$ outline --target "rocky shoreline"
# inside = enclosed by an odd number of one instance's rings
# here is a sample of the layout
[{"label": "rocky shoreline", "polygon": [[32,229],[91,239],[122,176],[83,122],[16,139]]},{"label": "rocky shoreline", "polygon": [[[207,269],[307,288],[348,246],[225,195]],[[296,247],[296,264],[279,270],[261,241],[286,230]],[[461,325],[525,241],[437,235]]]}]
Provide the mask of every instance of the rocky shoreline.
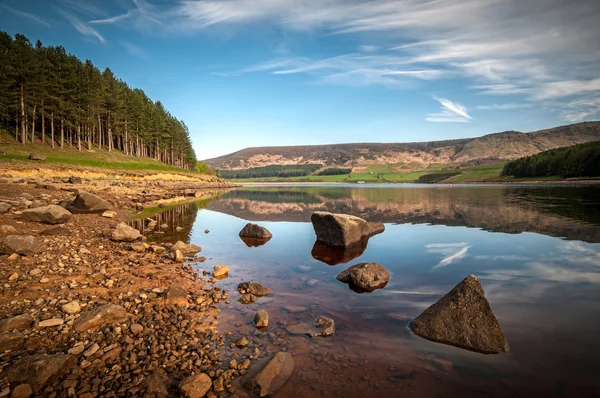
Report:
[{"label": "rocky shoreline", "polygon": [[[23,397],[33,396],[46,397],[163,397],[238,396],[232,382],[245,371],[260,352],[251,344],[230,349],[225,359],[222,347],[231,339],[217,332],[219,314],[218,301],[227,301],[228,294],[216,285],[217,280],[205,272],[199,275],[190,265],[182,262],[171,249],[172,244],[136,244],[111,240],[112,233],[133,209],[142,210],[145,204],[155,201],[187,196],[200,197],[210,189],[186,186],[175,189],[172,184],[157,182],[89,182],[76,177],[59,181],[26,180],[18,178],[0,178],[0,239],[4,244],[0,258],[0,277],[3,281],[0,297],[0,396]],[[74,214],[60,226],[47,225],[54,223],[26,221],[22,213],[28,209],[44,206],[54,208],[85,190],[99,195],[109,203],[112,211]],[[15,249],[7,237],[22,245]]]}]

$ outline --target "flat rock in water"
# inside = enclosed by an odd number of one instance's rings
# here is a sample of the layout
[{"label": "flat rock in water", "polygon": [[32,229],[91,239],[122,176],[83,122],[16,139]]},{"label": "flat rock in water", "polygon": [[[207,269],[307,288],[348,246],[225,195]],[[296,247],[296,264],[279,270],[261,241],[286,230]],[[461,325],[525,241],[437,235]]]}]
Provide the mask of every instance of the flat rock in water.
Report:
[{"label": "flat rock in water", "polygon": [[38,253],[42,251],[42,246],[38,242],[35,237],[31,236],[21,235],[10,235],[0,239],[0,254],[5,254],[9,255],[15,253],[22,255],[32,255]]},{"label": "flat rock in water", "polygon": [[33,323],[33,318],[29,313],[20,315],[4,319],[0,323],[0,332],[7,332],[15,330],[20,331],[30,328]]},{"label": "flat rock in water", "polygon": [[5,375],[10,384],[27,383],[32,388],[33,394],[41,391],[46,385],[50,385],[56,380],[58,380],[76,366],[77,362],[77,358],[72,355],[49,355],[42,354],[38,355],[31,355],[23,357],[20,359],[6,371]]},{"label": "flat rock in water", "polygon": [[80,317],[76,319],[73,325],[73,330],[77,332],[82,332],[99,329],[105,325],[109,325],[122,322],[127,320],[127,312],[123,307],[112,304],[106,304],[82,313]]},{"label": "flat rock in water", "polygon": [[96,195],[86,192],[81,192],[75,199],[66,209],[74,213],[101,213],[112,208],[109,202]]},{"label": "flat rock in water", "polygon": [[266,358],[252,366],[250,371],[242,380],[242,384],[253,393],[261,397],[273,394],[280,390],[293,373],[295,365],[292,355],[286,352],[279,352],[270,358]]},{"label": "flat rock in water", "polygon": [[138,230],[131,227],[124,223],[120,223],[115,229],[112,233],[111,238],[114,241],[132,242],[138,239],[142,236]]},{"label": "flat rock in water", "polygon": [[57,227],[52,227],[45,230],[40,233],[40,235],[47,236],[60,236],[69,235],[72,233],[71,232],[68,228],[60,226],[55,226]]},{"label": "flat rock in water", "polygon": [[329,213],[330,212],[316,212],[312,214],[311,219],[318,241],[330,246],[339,247],[349,246],[373,235],[383,232],[385,228],[382,223],[368,222],[358,217],[350,215]]},{"label": "flat rock in water", "polygon": [[389,280],[390,275],[387,269],[380,265],[381,264],[370,262],[372,263],[360,263],[348,268],[337,275],[336,279],[342,282],[349,284],[351,289],[359,293],[370,292],[385,287]]},{"label": "flat rock in water", "polygon": [[35,222],[50,224],[59,224],[67,222],[73,216],[70,212],[62,207],[57,205],[49,205],[27,210],[22,212],[22,218],[28,221]]},{"label": "flat rock in water", "polygon": [[228,266],[220,264],[216,265],[215,265],[213,269],[213,275],[216,277],[221,277],[227,275],[228,275]]},{"label": "flat rock in water", "polygon": [[240,232],[239,235],[240,237],[249,238],[269,239],[273,236],[267,229],[258,225],[252,223],[248,223]]},{"label": "flat rock in water", "polygon": [[237,289],[240,294],[249,294],[260,297],[271,294],[273,290],[267,288],[260,284],[255,282],[243,282],[238,285]]},{"label": "flat rock in water", "polygon": [[451,345],[483,353],[492,353],[507,352],[509,348],[506,339],[492,310],[485,296],[479,280],[473,275],[469,275],[460,283],[438,301],[427,309],[409,324],[409,328],[417,335],[433,341]]}]

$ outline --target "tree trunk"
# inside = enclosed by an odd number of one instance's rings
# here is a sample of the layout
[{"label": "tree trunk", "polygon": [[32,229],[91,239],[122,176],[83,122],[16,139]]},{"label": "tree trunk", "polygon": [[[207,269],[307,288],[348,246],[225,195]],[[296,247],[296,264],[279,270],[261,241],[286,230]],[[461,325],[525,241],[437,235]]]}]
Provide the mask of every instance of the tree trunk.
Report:
[{"label": "tree trunk", "polygon": [[54,111],[52,111],[51,114],[51,147],[54,148],[55,146],[54,128]]},{"label": "tree trunk", "polygon": [[91,150],[92,142],[92,140],[93,126],[90,126],[88,123],[87,127],[88,137],[87,135],[88,141],[87,147],[88,151]]},{"label": "tree trunk", "polygon": [[125,128],[124,135],[125,133],[123,144],[124,147],[123,150],[125,154],[125,155],[129,155],[128,140],[128,127],[127,118],[125,121]]},{"label": "tree trunk", "polygon": [[64,148],[64,120],[62,116],[61,118],[61,137],[60,148]]},{"label": "tree trunk", "polygon": [[102,127],[100,114],[98,114],[98,148],[101,149],[102,147]]},{"label": "tree trunk", "polygon": [[46,143],[45,142],[45,119],[44,104],[42,100],[41,115],[41,136],[42,144]]},{"label": "tree trunk", "polygon": [[24,87],[22,83],[20,86],[20,91],[21,113],[21,142],[24,146],[26,142],[26,136],[25,121],[26,123],[25,115],[24,94]]},{"label": "tree trunk", "polygon": [[33,110],[32,125],[31,140],[32,144],[34,143],[35,133],[35,128],[36,116],[35,118],[36,112],[36,105],[34,105]]},{"label": "tree trunk", "polygon": [[77,135],[78,147],[78,151],[81,151],[81,127],[79,123],[77,125]]}]

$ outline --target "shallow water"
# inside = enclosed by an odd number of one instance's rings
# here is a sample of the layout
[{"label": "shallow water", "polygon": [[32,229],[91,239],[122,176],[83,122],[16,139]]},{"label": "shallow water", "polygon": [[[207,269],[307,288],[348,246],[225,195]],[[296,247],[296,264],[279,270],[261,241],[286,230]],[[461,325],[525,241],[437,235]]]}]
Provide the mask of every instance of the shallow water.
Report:
[{"label": "shallow water", "polygon": [[[286,397],[329,396],[359,397],[436,396],[529,396],[575,397],[600,395],[600,382],[596,374],[600,366],[600,265],[600,189],[595,187],[527,186],[332,186],[259,186],[240,188],[209,200],[149,215],[170,227],[162,234],[149,234],[149,240],[164,241],[187,240],[202,246],[206,262],[197,265],[200,270],[211,270],[216,263],[229,265],[229,277],[218,283],[231,293],[231,304],[221,303],[220,331],[232,333],[231,341],[243,334],[266,351],[288,350],[296,359],[295,374],[276,396]],[[409,331],[406,324],[472,272],[478,277],[511,348],[506,354],[484,355],[424,340]],[[366,247],[349,253],[332,253],[312,248],[316,240],[309,216],[317,209],[350,214],[387,224],[385,232],[370,239]],[[386,287],[371,293],[357,294],[334,278],[349,265],[372,260],[385,266],[393,276]],[[309,324],[321,314],[336,321],[336,334],[330,338],[312,338],[292,333],[297,322]],[[252,280],[271,288],[275,293],[248,306],[237,302],[236,284]],[[248,220],[269,228],[274,237],[262,247],[248,247],[237,235]],[[268,332],[256,332],[251,321],[255,310],[267,309],[271,321]],[[306,307],[304,312],[290,313],[283,308],[290,305]]]}]

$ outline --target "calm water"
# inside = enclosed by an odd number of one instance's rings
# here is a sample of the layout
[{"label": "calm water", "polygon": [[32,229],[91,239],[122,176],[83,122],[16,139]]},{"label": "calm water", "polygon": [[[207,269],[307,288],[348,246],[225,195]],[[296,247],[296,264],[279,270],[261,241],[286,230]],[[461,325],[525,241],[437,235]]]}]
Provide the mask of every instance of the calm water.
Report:
[{"label": "calm water", "polygon": [[[262,352],[288,350],[296,359],[296,372],[277,396],[284,397],[328,396],[359,397],[535,396],[558,397],[600,396],[600,338],[600,189],[595,187],[525,186],[333,186],[257,186],[238,189],[207,200],[150,216],[170,226],[163,234],[149,234],[149,240],[161,241],[188,240],[203,247],[207,260],[197,268],[210,271],[215,264],[228,264],[230,277],[218,283],[231,293],[231,304],[221,303],[220,331],[231,332],[231,342],[242,334],[260,346]],[[508,341],[510,352],[497,355],[483,355],[420,339],[409,331],[406,324],[472,272],[479,278]],[[387,224],[385,232],[370,239],[363,253],[328,252],[314,248],[315,238],[309,215],[318,210],[351,214]],[[334,278],[349,265],[372,260],[385,266],[392,275],[389,285],[372,293],[357,294]],[[295,333],[298,324],[308,324],[321,314],[336,320],[336,335],[327,339],[312,339]],[[263,247],[247,247],[237,234],[249,220],[269,228],[274,237]],[[238,304],[237,283],[253,280],[273,289],[274,294],[249,305]],[[270,325],[267,333],[256,332],[251,319],[258,308],[269,311]],[[303,313],[290,313],[283,308],[290,305],[306,307]],[[175,233],[176,225],[185,229]]]}]

